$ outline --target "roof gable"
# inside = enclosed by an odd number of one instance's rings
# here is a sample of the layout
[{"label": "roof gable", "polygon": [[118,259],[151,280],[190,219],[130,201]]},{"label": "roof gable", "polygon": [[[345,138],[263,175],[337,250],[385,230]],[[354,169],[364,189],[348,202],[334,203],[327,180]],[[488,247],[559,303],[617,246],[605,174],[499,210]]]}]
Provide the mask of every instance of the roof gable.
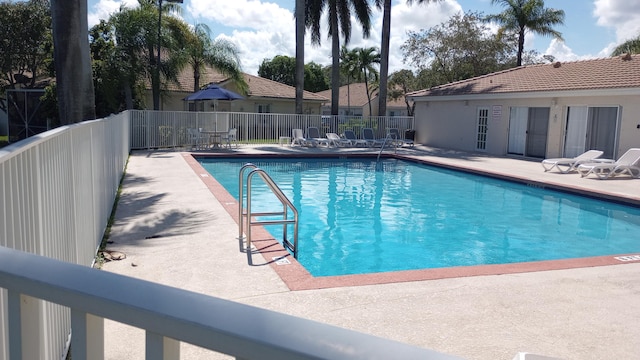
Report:
[{"label": "roof gable", "polygon": [[[339,106],[342,107],[352,106],[353,107],[363,107],[367,105],[368,101],[365,83],[353,83],[348,85],[344,85],[339,88]],[[331,89],[326,90],[315,93],[327,98],[330,103],[331,99]],[[377,90],[371,96],[372,101],[377,98]]]},{"label": "roof gable", "polygon": [[[295,99],[295,87],[257,76],[247,74],[243,74],[245,80],[249,87],[249,96],[258,97],[288,99]],[[302,96],[306,100],[310,100],[323,102],[327,101],[327,98],[312,92],[304,91]]]},{"label": "roof gable", "polygon": [[[339,107],[363,107],[368,106],[368,101],[365,83],[354,83],[341,86],[339,90]],[[387,107],[405,107],[404,98],[387,101]],[[329,103],[331,101],[331,89],[315,93],[327,98]],[[378,100],[378,91],[376,88],[371,95],[371,99],[372,103]]]},{"label": "roof gable", "polygon": [[[280,83],[256,76],[243,73],[243,76],[249,87],[248,92],[248,97],[259,97],[280,99],[295,100],[295,87]],[[168,84],[167,88],[171,91],[178,92],[192,93],[194,88],[195,81],[191,67],[186,67],[177,76],[178,82],[174,83]],[[199,82],[201,86],[213,83],[222,85],[223,87],[231,82],[228,76],[224,75],[212,68],[208,67],[201,73]],[[324,102],[328,99],[311,92],[303,91],[303,98],[308,101],[313,101]]]},{"label": "roof gable", "polygon": [[518,67],[494,73],[410,93],[411,97],[494,94],[584,90],[607,89],[640,88],[640,55],[627,55],[621,56],[572,62],[531,65]]}]

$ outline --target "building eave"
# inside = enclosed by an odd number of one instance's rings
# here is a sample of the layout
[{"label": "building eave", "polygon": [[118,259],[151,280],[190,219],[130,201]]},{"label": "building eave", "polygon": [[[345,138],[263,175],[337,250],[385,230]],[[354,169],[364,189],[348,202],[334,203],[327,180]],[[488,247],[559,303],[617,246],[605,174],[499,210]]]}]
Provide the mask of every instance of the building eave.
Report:
[{"label": "building eave", "polygon": [[410,99],[416,102],[435,101],[486,100],[524,99],[557,98],[561,97],[566,98],[586,97],[597,96],[640,96],[640,87],[632,88],[596,89],[571,90],[553,91],[519,92],[501,93],[466,94],[456,95],[438,95],[406,96]]}]

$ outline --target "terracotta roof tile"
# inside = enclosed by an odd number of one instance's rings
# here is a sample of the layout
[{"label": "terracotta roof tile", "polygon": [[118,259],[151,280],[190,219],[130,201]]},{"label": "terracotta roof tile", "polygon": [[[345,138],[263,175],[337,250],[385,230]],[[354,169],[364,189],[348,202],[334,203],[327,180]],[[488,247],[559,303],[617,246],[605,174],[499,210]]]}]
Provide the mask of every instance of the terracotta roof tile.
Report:
[{"label": "terracotta roof tile", "polygon": [[[295,99],[295,87],[291,86],[267,79],[247,74],[243,74],[246,82],[249,86],[249,96],[255,96],[269,98],[274,98]],[[306,91],[305,90],[302,97],[306,100],[311,100],[324,102],[328,99],[319,94]]]},{"label": "terracotta roof tile", "polygon": [[[339,106],[342,107],[352,106],[353,107],[362,107],[367,105],[368,101],[366,92],[366,88],[364,83],[351,83],[353,84],[345,85],[341,86],[339,90]],[[331,100],[331,89],[330,89],[316,93],[327,98],[329,103]],[[378,92],[372,95],[372,100],[374,99]]]},{"label": "terracotta roof tile", "polygon": [[416,97],[425,96],[468,95],[510,93],[604,89],[640,88],[640,55],[627,55],[614,57],[581,61],[523,66],[499,72],[414,92],[409,95]]},{"label": "terracotta roof tile", "polygon": [[[349,85],[343,85],[339,90],[339,107],[345,107],[349,106],[356,107],[363,107],[367,106],[368,100],[366,92],[366,87],[364,83],[354,83]],[[389,100],[387,103],[387,107],[407,107],[402,98],[398,100]],[[331,89],[315,93],[327,98],[329,103],[331,102]],[[371,96],[372,103],[377,101],[378,92],[376,89]]]},{"label": "terracotta roof tile", "polygon": [[[249,86],[249,96],[270,98],[291,99],[295,99],[295,87],[290,86],[256,76],[243,73],[245,80]],[[178,92],[192,93],[194,88],[194,83],[193,72],[188,66],[178,76],[178,83],[167,84],[168,90]],[[224,83],[230,81],[229,77],[222,74],[211,68],[207,68],[202,73],[200,79],[200,87],[212,83],[224,85]],[[328,100],[317,94],[311,92],[305,91],[303,95],[304,100],[324,102]]]}]

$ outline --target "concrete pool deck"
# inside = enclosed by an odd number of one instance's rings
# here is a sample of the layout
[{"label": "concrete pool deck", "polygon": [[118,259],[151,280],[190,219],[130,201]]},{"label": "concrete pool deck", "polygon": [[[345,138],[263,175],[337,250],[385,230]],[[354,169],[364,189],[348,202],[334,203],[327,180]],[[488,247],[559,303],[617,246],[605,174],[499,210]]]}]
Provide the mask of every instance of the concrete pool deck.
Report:
[{"label": "concrete pool deck", "polygon": [[[272,266],[253,254],[254,266],[248,265],[246,254],[239,251],[237,224],[232,214],[238,210],[233,199],[216,198],[206,175],[193,170],[191,153],[161,151],[139,151],[133,153],[129,161],[108,247],[126,254],[126,260],[107,262],[102,269],[314,320],[399,341],[470,359],[511,359],[520,351],[567,359],[633,358],[640,344],[640,261],[614,262],[620,265],[442,278],[370,285],[330,287],[319,289],[292,290]],[[519,176],[533,186],[559,186],[624,198],[640,205],[640,180],[625,178],[606,180],[583,178],[576,174],[545,173],[538,161],[497,157],[416,146],[416,149],[401,149],[398,154],[448,166],[460,166],[472,171],[490,171],[503,176]],[[144,358],[144,331],[106,320],[106,359]],[[241,146],[239,150],[216,154],[309,154],[342,152],[346,149],[293,148],[269,145],[261,147]],[[210,353],[184,343],[181,348],[184,359],[226,359],[224,355]],[[361,148],[347,152],[365,152]]]}]

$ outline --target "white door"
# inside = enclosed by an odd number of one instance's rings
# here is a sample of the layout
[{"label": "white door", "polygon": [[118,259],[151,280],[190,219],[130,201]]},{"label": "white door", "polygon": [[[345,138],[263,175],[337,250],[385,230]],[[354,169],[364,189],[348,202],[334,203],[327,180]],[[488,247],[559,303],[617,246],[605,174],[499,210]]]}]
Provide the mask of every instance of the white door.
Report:
[{"label": "white door", "polygon": [[604,152],[602,158],[616,158],[615,152],[618,135],[618,121],[619,107],[597,107],[573,106],[568,108],[567,124],[565,138],[564,157],[574,157],[588,150],[600,150]]},{"label": "white door", "polygon": [[477,117],[477,135],[476,150],[486,150],[487,140],[488,125],[489,113],[489,108],[478,108]]},{"label": "white door", "polygon": [[510,110],[509,133],[508,142],[508,153],[513,154],[524,155],[525,151],[527,134],[528,118],[528,107],[512,107]]},{"label": "white door", "polygon": [[588,107],[584,106],[572,106],[568,108],[567,122],[565,138],[564,157],[575,157],[585,152],[586,142],[587,121]]}]

